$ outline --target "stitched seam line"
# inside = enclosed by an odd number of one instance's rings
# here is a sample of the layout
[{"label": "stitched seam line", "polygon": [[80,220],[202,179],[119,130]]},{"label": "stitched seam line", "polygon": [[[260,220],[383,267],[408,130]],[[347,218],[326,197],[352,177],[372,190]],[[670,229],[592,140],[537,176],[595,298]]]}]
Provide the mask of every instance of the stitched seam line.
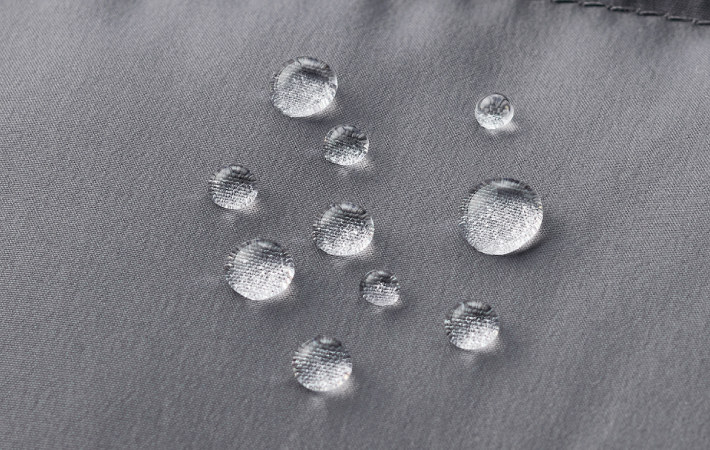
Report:
[{"label": "stitched seam line", "polygon": [[551,0],[552,3],[576,3],[584,7],[605,7],[610,11],[628,13],[634,13],[641,16],[663,17],[667,20],[677,22],[689,22],[694,25],[703,26],[710,26],[710,20],[702,19],[697,19],[690,17],[682,16],[665,12],[658,11],[637,9],[628,7],[613,5],[608,5],[606,2],[598,0]]}]

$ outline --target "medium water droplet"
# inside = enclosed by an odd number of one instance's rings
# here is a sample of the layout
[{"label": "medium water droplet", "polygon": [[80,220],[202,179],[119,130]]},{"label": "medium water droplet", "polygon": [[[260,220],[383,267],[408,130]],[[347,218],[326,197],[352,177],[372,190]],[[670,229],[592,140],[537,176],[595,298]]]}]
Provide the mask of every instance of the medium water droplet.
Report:
[{"label": "medium water droplet", "polygon": [[313,391],[326,391],[331,390],[339,386],[348,379],[352,371],[352,363],[350,354],[338,340],[320,335],[300,345],[293,356],[293,367],[297,381],[306,388]]},{"label": "medium water droplet", "polygon": [[337,88],[337,77],[331,68],[326,64],[314,58],[308,57],[299,57],[294,60],[287,61],[278,72],[274,74],[270,84],[271,92],[271,100],[275,107],[285,115],[291,117],[305,117],[313,115],[325,109],[335,97]]},{"label": "medium water droplet", "polygon": [[316,246],[325,252],[334,255],[350,255],[358,253],[368,246],[372,240],[374,233],[374,224],[372,219],[365,209],[351,203],[332,204],[314,224],[313,236]]},{"label": "medium water droplet", "polygon": [[542,201],[531,187],[519,181],[506,178],[499,178],[484,181],[472,189],[461,208],[460,228],[467,241],[477,250],[483,253],[494,255],[504,255],[520,249],[530,242],[536,235],[540,228],[543,218]]},{"label": "medium water droplet", "polygon": [[495,340],[499,333],[499,320],[497,316],[490,306],[481,303],[470,301],[472,302],[460,303],[448,313],[445,322],[445,329],[451,343],[460,348],[467,350],[473,350],[482,348],[487,346]]},{"label": "medium water droplet", "polygon": [[372,270],[365,275],[360,284],[360,293],[363,299],[375,305],[382,306],[392,305],[398,302],[399,298],[400,284],[398,280],[394,274],[388,271],[382,270]]},{"label": "medium water droplet", "polygon": [[224,208],[231,209],[242,209],[252,204],[257,196],[257,188],[256,179],[248,169],[239,165],[229,165],[222,168],[212,175],[209,181],[208,191],[211,196],[214,203]]},{"label": "medium water droplet", "polygon": [[238,249],[230,254],[225,268],[227,280],[231,288],[241,295],[252,300],[263,300],[277,295],[285,290],[290,284],[295,272],[293,258],[276,242],[264,239],[255,239],[241,245]]},{"label": "medium water droplet", "polygon": [[488,129],[496,129],[504,126],[512,120],[514,112],[512,104],[504,95],[495,93],[480,100],[476,106],[475,112],[475,116],[480,125]]},{"label": "medium water droplet", "polygon": [[341,165],[351,165],[360,162],[364,157],[368,151],[369,141],[365,133],[356,127],[348,125],[340,125],[331,129],[326,136],[324,145],[325,157],[330,162]]}]

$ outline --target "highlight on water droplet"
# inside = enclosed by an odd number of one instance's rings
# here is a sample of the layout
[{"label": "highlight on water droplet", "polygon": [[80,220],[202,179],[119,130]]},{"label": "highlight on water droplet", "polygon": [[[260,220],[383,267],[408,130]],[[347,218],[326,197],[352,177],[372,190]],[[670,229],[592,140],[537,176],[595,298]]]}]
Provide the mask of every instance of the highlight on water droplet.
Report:
[{"label": "highlight on water droplet", "polygon": [[374,223],[371,217],[364,208],[349,202],[344,202],[331,205],[313,225],[313,238],[316,246],[328,254],[341,256],[359,253],[371,243],[374,235]]},{"label": "highlight on water droplet", "polygon": [[537,234],[541,226],[543,218],[543,210],[540,198],[534,190],[526,184],[510,178],[497,178],[484,181],[472,189],[461,207],[460,230],[467,241],[477,250],[485,254],[502,255],[519,250],[531,242]]},{"label": "highlight on water droplet", "polygon": [[466,350],[474,350],[481,349],[488,346],[494,342],[499,333],[499,321],[498,317],[489,305],[471,301],[470,302],[460,303],[447,314],[445,321],[445,331],[451,343],[457,347]]},{"label": "highlight on water droplet", "polygon": [[339,340],[319,335],[314,338],[300,345],[293,357],[293,367],[296,379],[302,386],[313,391],[328,391],[336,388],[344,383],[349,377],[352,371],[352,362],[350,354]]},{"label": "highlight on water droplet", "polygon": [[365,275],[360,284],[360,296],[365,300],[377,306],[388,306],[396,304],[400,298],[400,283],[396,276],[391,272],[384,270],[372,270]]},{"label": "highlight on water droplet", "polygon": [[227,263],[225,267],[227,281],[231,288],[242,296],[252,300],[264,300],[275,296],[286,290],[290,284],[295,274],[295,268],[293,260],[289,253],[280,245],[272,240],[264,239],[255,239],[240,245],[238,249],[229,254]]},{"label": "highlight on water droplet", "polygon": [[494,93],[482,99],[477,103],[475,111],[475,117],[481,126],[488,129],[496,129],[504,126],[512,120],[514,112],[513,106],[508,99],[503,94]]},{"label": "highlight on water droplet", "polygon": [[291,117],[307,117],[318,113],[325,109],[332,101],[336,94],[338,84],[336,75],[329,65],[315,58],[303,56],[286,62],[273,76],[270,84],[271,100],[274,106],[285,115]]},{"label": "highlight on water droplet", "polygon": [[211,176],[209,180],[208,191],[214,203],[221,207],[229,209],[243,209],[253,204],[258,193],[256,179],[252,173],[247,168],[240,165],[229,165],[221,168]]},{"label": "highlight on water droplet", "polygon": [[338,125],[330,130],[326,136],[324,144],[325,158],[330,162],[341,165],[352,165],[362,161],[368,151],[369,145],[369,140],[365,133],[358,128],[350,125]]}]

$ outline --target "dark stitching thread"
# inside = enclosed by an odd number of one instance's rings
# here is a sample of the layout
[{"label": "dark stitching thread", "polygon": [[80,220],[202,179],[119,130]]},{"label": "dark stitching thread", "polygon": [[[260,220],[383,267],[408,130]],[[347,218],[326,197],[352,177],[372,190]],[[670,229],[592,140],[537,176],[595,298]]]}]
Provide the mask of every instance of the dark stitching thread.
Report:
[{"label": "dark stitching thread", "polygon": [[635,10],[629,7],[617,6],[610,6],[607,8],[611,11],[616,12],[624,12],[622,13],[631,12],[635,12]]},{"label": "dark stitching thread", "polygon": [[551,0],[552,3],[576,3],[584,7],[607,7],[608,10],[615,12],[625,12],[623,13],[634,12],[640,16],[663,16],[667,21],[682,22],[691,22],[695,25],[702,26],[710,26],[710,20],[705,20],[695,19],[688,17],[671,15],[667,11],[666,13],[658,11],[636,9],[629,7],[610,5],[607,6],[604,1],[576,0]]},{"label": "dark stitching thread", "polygon": [[693,19],[688,17],[678,16],[672,16],[668,15],[667,17],[666,15],[666,19],[672,21],[691,22],[695,19]]}]

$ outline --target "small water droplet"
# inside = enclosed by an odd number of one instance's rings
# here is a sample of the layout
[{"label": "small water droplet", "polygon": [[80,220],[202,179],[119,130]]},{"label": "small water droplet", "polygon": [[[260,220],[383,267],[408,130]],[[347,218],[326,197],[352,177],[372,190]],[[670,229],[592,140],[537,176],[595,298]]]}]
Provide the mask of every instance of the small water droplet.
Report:
[{"label": "small water droplet", "polygon": [[477,250],[485,254],[504,255],[520,249],[530,242],[539,231],[543,218],[542,201],[531,187],[519,181],[506,178],[499,178],[484,181],[471,190],[461,208],[460,228],[467,241]]},{"label": "small water droplet", "polygon": [[242,209],[252,204],[257,196],[257,186],[256,179],[248,169],[239,165],[229,165],[222,168],[212,175],[209,181],[208,191],[214,202],[221,207],[229,209]]},{"label": "small water droplet", "polygon": [[360,284],[360,293],[363,299],[377,306],[385,306],[392,305],[398,302],[399,298],[400,284],[395,275],[388,271],[382,270],[372,270],[365,275]]},{"label": "small water droplet", "polygon": [[337,88],[337,77],[331,68],[326,64],[312,57],[299,57],[294,60],[287,61],[278,72],[274,74],[270,84],[271,92],[271,100],[274,106],[285,115],[291,117],[305,117],[313,115],[325,109],[335,97]]},{"label": "small water droplet", "polygon": [[330,130],[326,136],[324,145],[325,157],[330,162],[341,165],[352,165],[361,161],[368,151],[369,141],[365,133],[356,127],[348,125],[338,125]]},{"label": "small water droplet", "polygon": [[370,215],[361,207],[351,203],[345,202],[331,205],[314,224],[313,238],[317,247],[329,254],[342,256],[356,254],[366,248],[372,240],[374,233],[374,224]]},{"label": "small water droplet", "polygon": [[490,306],[481,303],[470,301],[472,302],[460,303],[448,313],[445,322],[445,329],[451,343],[460,348],[467,350],[473,350],[482,348],[488,346],[495,340],[499,333],[499,320],[497,316]]},{"label": "small water droplet", "polygon": [[488,129],[496,129],[504,126],[512,120],[514,112],[513,106],[507,98],[501,94],[494,93],[482,99],[477,103],[475,111],[475,116],[480,125]]},{"label": "small water droplet", "polygon": [[241,295],[252,300],[264,300],[277,295],[285,290],[290,284],[295,272],[293,258],[276,242],[264,239],[255,239],[241,245],[238,249],[230,254],[225,268],[227,280],[231,288]]},{"label": "small water droplet", "polygon": [[293,356],[293,367],[297,381],[306,388],[313,391],[326,391],[331,390],[339,386],[348,379],[352,371],[352,363],[350,354],[338,340],[320,335],[300,345]]}]

